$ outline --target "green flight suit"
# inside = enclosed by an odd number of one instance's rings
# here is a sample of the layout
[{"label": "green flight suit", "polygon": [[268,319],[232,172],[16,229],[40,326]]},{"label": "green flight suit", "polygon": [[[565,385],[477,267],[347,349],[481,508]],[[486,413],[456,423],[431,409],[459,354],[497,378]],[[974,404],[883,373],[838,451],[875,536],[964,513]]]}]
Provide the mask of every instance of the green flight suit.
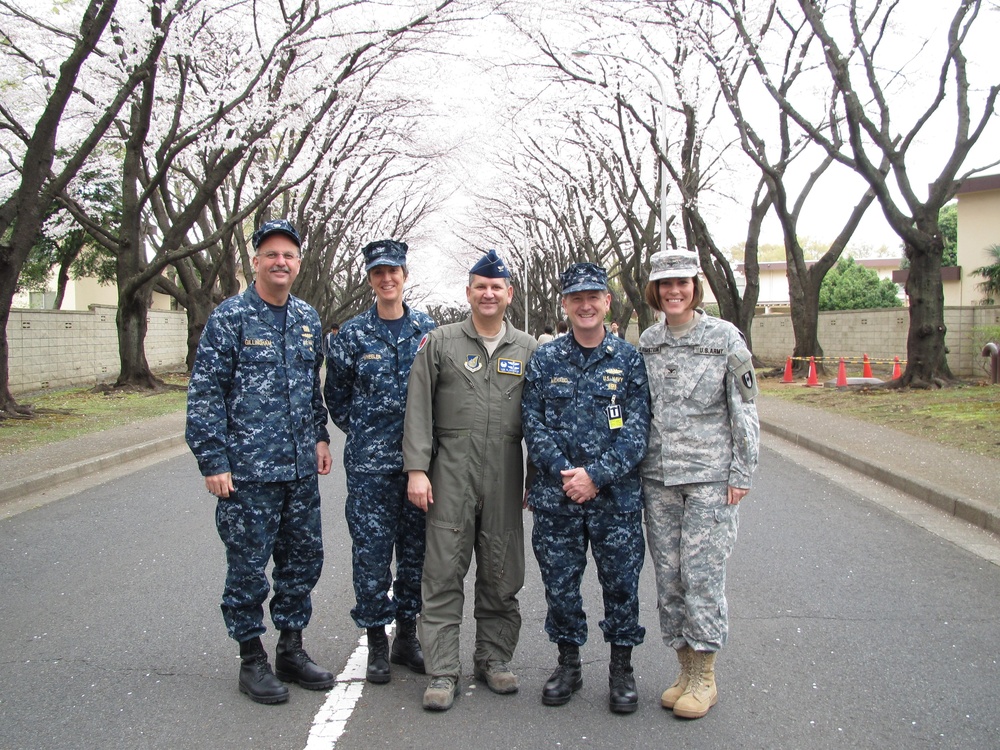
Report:
[{"label": "green flight suit", "polygon": [[490,358],[470,318],[464,322],[440,327],[425,335],[411,369],[404,426],[403,449],[404,471],[424,470],[432,484],[433,504],[428,507],[426,530],[427,545],[422,580],[423,609],[418,628],[428,675],[460,678],[459,633],[464,604],[464,580],[475,550],[477,565],[475,588],[476,645],[474,663],[509,662],[517,644],[521,622],[517,597],[524,580],[522,505],[524,486],[521,417],[521,395],[528,361],[538,344],[533,337],[510,327]]}]

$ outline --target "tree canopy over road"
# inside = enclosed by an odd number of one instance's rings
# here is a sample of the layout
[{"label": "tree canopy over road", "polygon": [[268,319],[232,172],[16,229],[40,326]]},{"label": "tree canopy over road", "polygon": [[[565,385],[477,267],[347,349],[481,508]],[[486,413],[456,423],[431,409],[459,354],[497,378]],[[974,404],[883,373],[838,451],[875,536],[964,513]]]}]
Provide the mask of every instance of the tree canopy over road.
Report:
[{"label": "tree canopy over road", "polygon": [[[0,0],[0,155],[0,411],[22,413],[9,391],[6,329],[16,285],[31,251],[36,279],[50,266],[67,270],[86,245],[88,268],[98,262],[117,287],[121,385],[157,388],[144,353],[145,315],[154,290],[171,295],[187,312],[191,351],[212,308],[252,276],[246,237],[263,219],[280,215],[296,221],[305,239],[303,268],[293,291],[315,305],[325,321],[342,320],[370,303],[357,249],[372,238],[393,236],[440,258],[429,266],[468,268],[470,256],[495,245],[508,255],[519,280],[512,322],[536,331],[558,318],[558,271],[571,261],[590,260],[608,266],[616,292],[612,314],[624,330],[636,312],[641,327],[651,322],[641,296],[650,256],[663,242],[696,250],[723,315],[749,334],[759,289],[758,250],[768,221],[779,227],[788,271],[796,355],[823,354],[816,326],[822,280],[849,247],[866,212],[880,210],[899,237],[909,264],[910,327],[904,385],[948,382],[941,274],[947,230],[939,218],[961,181],[998,163],[979,144],[991,133],[1000,77],[987,52],[1000,24],[995,3],[965,0],[915,13],[890,0],[849,0],[835,5],[808,0],[625,0],[621,2],[500,0],[370,1],[72,0],[39,8],[20,0]],[[837,228],[818,254],[803,241],[818,213]],[[744,256],[734,260],[723,226],[740,226]]]}]

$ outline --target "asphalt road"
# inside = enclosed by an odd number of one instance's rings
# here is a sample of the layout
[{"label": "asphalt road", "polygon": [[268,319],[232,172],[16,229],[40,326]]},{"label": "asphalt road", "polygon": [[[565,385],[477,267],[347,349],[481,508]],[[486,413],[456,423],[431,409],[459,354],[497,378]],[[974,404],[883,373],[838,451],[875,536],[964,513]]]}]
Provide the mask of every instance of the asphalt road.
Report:
[{"label": "asphalt road", "polygon": [[[498,696],[471,681],[471,622],[463,634],[466,678],[454,709],[442,714],[422,712],[419,701],[427,679],[399,668],[388,686],[365,685],[336,748],[661,748],[997,748],[1000,735],[1000,672],[998,668],[1000,568],[857,493],[788,459],[785,445],[768,439],[754,489],[742,509],[740,536],[729,570],[730,642],[717,661],[721,701],[705,719],[685,723],[659,707],[658,695],[674,678],[675,661],[658,637],[652,569],[648,563],[642,576],[642,619],[648,638],[633,654],[642,705],[633,716],[612,715],[606,708],[608,651],[596,626],[602,612],[595,574],[588,570],[585,598],[591,613],[591,642],[583,649],[585,687],[563,708],[542,707],[538,694],[556,659],[543,631],[544,599],[531,551],[522,605],[524,627],[514,664],[523,688],[517,696]],[[306,748],[312,724],[328,696],[292,687],[289,703],[272,707],[255,705],[236,691],[237,649],[227,638],[217,606],[225,570],[222,549],[214,528],[214,508],[190,456],[182,455],[0,521],[0,583],[4,639],[0,639],[0,749],[46,748]],[[327,562],[314,598],[315,618],[306,633],[306,647],[318,662],[339,674],[357,647],[360,633],[351,622],[350,546],[343,517],[344,479],[336,470],[322,481]],[[274,633],[264,640],[273,654]]]}]

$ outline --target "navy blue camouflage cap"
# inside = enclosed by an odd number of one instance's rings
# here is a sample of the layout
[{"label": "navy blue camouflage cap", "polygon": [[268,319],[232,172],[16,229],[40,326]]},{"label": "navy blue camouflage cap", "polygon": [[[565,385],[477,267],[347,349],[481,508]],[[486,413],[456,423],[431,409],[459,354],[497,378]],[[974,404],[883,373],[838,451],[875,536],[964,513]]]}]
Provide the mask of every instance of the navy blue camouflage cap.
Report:
[{"label": "navy blue camouflage cap", "polygon": [[362,250],[366,264],[365,268],[366,272],[377,266],[382,265],[401,267],[405,266],[408,247],[406,243],[388,239],[368,243]]},{"label": "navy blue camouflage cap", "polygon": [[293,225],[286,220],[282,219],[267,221],[255,231],[252,236],[252,244],[254,249],[257,250],[261,242],[268,236],[278,233],[283,234],[292,239],[299,248],[301,248],[301,241],[299,235]]},{"label": "navy blue camouflage cap", "polygon": [[696,253],[685,250],[669,250],[655,253],[650,257],[650,269],[649,282],[656,281],[667,278],[692,278],[698,275],[701,267]]},{"label": "navy blue camouflage cap", "polygon": [[476,275],[487,278],[510,278],[510,273],[506,264],[493,248],[488,253],[481,257],[478,261],[470,270],[470,274]]},{"label": "navy blue camouflage cap", "polygon": [[587,262],[583,263],[575,263],[566,268],[560,276],[561,293],[565,295],[577,292],[596,290],[606,291],[608,287],[608,277],[607,272],[604,268],[593,263]]}]

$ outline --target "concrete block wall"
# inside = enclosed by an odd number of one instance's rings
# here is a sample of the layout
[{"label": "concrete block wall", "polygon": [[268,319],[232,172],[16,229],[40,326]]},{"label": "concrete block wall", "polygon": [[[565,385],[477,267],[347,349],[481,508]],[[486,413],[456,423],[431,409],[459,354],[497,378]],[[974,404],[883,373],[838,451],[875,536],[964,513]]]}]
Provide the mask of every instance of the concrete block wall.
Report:
[{"label": "concrete block wall", "polygon": [[[824,312],[819,314],[819,339],[826,357],[860,357],[867,353],[872,360],[891,360],[896,356],[905,361],[909,317],[907,308],[885,308],[872,310]],[[948,361],[953,373],[962,378],[984,377],[986,360],[981,357],[981,334],[975,329],[990,326],[1000,326],[1000,306],[945,307],[946,343],[949,349]],[[793,352],[794,338],[790,315],[785,314],[757,315],[752,324],[752,344],[755,355],[769,366],[780,367]]]},{"label": "concrete block wall", "polygon": [[[47,389],[97,384],[115,380],[120,370],[117,329],[115,323],[116,307],[93,306],[87,311],[69,311],[13,309],[11,313],[7,331],[9,351],[10,390],[14,394]],[[182,311],[150,311],[146,347],[147,360],[154,370],[165,371],[184,367],[186,352],[186,314]]]}]

